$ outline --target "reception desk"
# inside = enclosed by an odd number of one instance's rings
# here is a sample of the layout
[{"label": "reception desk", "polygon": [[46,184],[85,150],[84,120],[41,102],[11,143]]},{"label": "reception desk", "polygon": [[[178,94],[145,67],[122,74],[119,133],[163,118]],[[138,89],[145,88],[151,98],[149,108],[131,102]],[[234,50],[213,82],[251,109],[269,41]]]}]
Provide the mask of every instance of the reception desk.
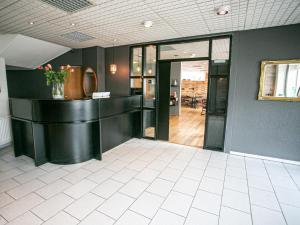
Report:
[{"label": "reception desk", "polygon": [[103,152],[107,151],[133,137],[141,137],[141,96],[124,96],[120,97],[113,97],[105,99],[60,100],[46,99],[32,99],[10,98],[10,107],[15,156],[26,155],[34,159],[36,166],[49,162],[60,164],[69,164],[82,162],[94,158],[101,160]]}]

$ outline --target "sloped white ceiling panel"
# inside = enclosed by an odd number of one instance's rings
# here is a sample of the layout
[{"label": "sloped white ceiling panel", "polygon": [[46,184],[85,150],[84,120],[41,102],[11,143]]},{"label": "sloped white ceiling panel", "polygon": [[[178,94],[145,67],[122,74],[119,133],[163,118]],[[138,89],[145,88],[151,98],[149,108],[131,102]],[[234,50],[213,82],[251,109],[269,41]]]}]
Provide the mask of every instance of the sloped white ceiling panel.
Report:
[{"label": "sloped white ceiling panel", "polygon": [[61,55],[70,50],[70,48],[60,45],[22,35],[13,35],[10,34],[6,35],[0,35],[0,57],[4,58],[7,65],[20,67],[27,68],[35,68]]}]

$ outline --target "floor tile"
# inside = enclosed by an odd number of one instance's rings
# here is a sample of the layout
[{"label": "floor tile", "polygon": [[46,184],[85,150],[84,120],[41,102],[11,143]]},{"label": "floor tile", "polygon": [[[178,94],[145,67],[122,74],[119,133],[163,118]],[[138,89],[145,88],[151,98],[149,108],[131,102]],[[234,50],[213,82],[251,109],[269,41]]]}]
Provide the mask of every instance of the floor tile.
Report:
[{"label": "floor tile", "polygon": [[173,213],[167,211],[160,209],[162,210],[159,210],[151,222],[150,225],[183,225],[184,223],[184,217],[182,217]]},{"label": "floor tile", "polygon": [[193,200],[194,199],[190,196],[173,191],[172,191],[167,198],[161,208],[185,217],[187,216],[188,212]]},{"label": "floor tile", "polygon": [[98,184],[102,183],[103,182],[112,176],[113,176],[114,172],[107,169],[100,169],[100,170],[95,173],[94,173],[87,177],[87,179],[88,179]]},{"label": "floor tile", "polygon": [[199,182],[197,181],[185,178],[181,177],[183,178],[179,178],[174,187],[173,190],[179,192],[189,195],[194,196],[196,193],[197,189],[199,185]]},{"label": "floor tile", "polygon": [[46,199],[48,199],[70,187],[71,185],[70,183],[64,180],[60,179],[52,183],[47,185],[36,191],[35,192],[41,196]]},{"label": "floor tile", "polygon": [[199,190],[196,195],[194,200],[192,206],[196,208],[207,212],[212,213],[216,215],[219,215],[220,208],[221,202],[221,196],[204,191],[200,190]]},{"label": "floor tile", "polygon": [[62,212],[59,213],[45,222],[43,225],[72,225],[76,225],[80,222],[79,221],[70,215],[62,211]]},{"label": "floor tile", "polygon": [[67,175],[69,172],[66,171],[62,169],[58,169],[53,171],[52,171],[44,175],[39,177],[40,180],[48,184],[49,184]]},{"label": "floor tile", "polygon": [[184,177],[198,181],[200,181],[202,179],[204,172],[204,170],[203,169],[199,169],[191,167],[188,166],[183,172],[182,175],[182,177]]},{"label": "floor tile", "polygon": [[1,208],[9,204],[10,202],[11,204],[14,200],[14,198],[13,198],[9,195],[5,193],[1,193],[0,196],[0,208]]},{"label": "floor tile", "polygon": [[293,190],[284,188],[276,187],[275,188],[275,192],[278,199],[280,203],[288,204],[293,206],[298,207],[300,208],[300,191]]},{"label": "floor tile", "polygon": [[2,181],[0,184],[0,193],[7,191],[16,187],[19,185],[20,185],[20,184],[16,182],[16,181],[12,179],[7,179],[9,180]]},{"label": "floor tile", "polygon": [[124,168],[124,167],[128,165],[129,164],[125,162],[120,160],[117,160],[111,163],[104,167],[112,171],[117,172]]},{"label": "floor tile", "polygon": [[218,216],[200,210],[194,209],[196,208],[191,208],[188,215],[186,219],[186,221],[184,225],[218,225]]},{"label": "floor tile", "polygon": [[[23,180],[21,179],[28,179],[28,176],[26,176],[23,178],[23,176],[20,176],[25,172],[19,169],[13,168],[13,169],[2,172],[0,172],[0,182],[2,182],[3,181],[17,176],[20,180],[21,181]],[[30,175],[29,178],[30,179],[31,179]],[[26,182],[28,180],[24,181]],[[34,179],[33,177],[32,179]]]},{"label": "floor tile", "polygon": [[163,202],[164,200],[163,198],[156,195],[149,193],[145,192],[131,205],[130,209],[148,218],[153,218],[156,213]]},{"label": "floor tile", "polygon": [[186,167],[188,164],[189,163],[181,160],[176,159],[172,161],[168,164],[168,167],[174,169],[183,171]]},{"label": "floor tile", "polygon": [[235,167],[227,166],[226,171],[226,175],[229,176],[238,178],[242,179],[246,179],[246,169],[242,167]]},{"label": "floor tile", "polygon": [[224,188],[233,190],[245,193],[248,193],[248,187],[247,180],[234,177],[229,176],[225,176]]},{"label": "floor tile", "polygon": [[16,199],[18,199],[25,196],[26,195],[44,186],[46,184],[42,182],[36,179],[35,179],[21,185],[7,192],[9,195]]},{"label": "floor tile", "polygon": [[50,163],[46,163],[40,166],[39,167],[39,168],[44,170],[48,172],[50,172],[58,169],[63,166],[61,165]]},{"label": "floor tile", "polygon": [[273,225],[286,225],[284,218],[281,212],[279,212],[256,206],[252,206],[252,211],[253,225],[264,225],[268,224]]},{"label": "floor tile", "polygon": [[161,196],[164,197],[165,197],[169,194],[172,189],[174,185],[174,183],[173,182],[158,178],[153,181],[153,182],[147,189],[147,191]]},{"label": "floor tile", "polygon": [[115,193],[115,194],[103,203],[97,210],[109,216],[114,219],[118,219],[130,206],[134,201],[135,199],[129,197],[125,195],[117,193]]},{"label": "floor tile", "polygon": [[253,176],[249,175],[248,178],[248,183],[249,187],[251,187],[259,189],[273,192],[273,188],[271,183],[268,178],[256,176]]},{"label": "floor tile", "polygon": [[66,176],[62,178],[65,180],[69,182],[74,184],[77,183],[83,179],[91,174],[91,172],[87,170],[81,168],[77,170],[73,172],[72,172]]},{"label": "floor tile", "polygon": [[137,173],[136,171],[125,168],[123,169],[112,176],[111,179],[113,179],[122,183],[126,183],[134,177]]},{"label": "floor tile", "polygon": [[146,182],[151,183],[159,174],[159,172],[158,171],[146,168],[145,169],[141,171],[141,172],[137,174],[135,178]]},{"label": "floor tile", "polygon": [[[36,178],[45,174],[46,172],[44,170],[37,168],[36,168],[32,170],[24,173],[18,176],[14,177],[15,180],[20,183],[25,183]],[[16,170],[15,174],[19,173]],[[1,182],[1,177],[0,180]],[[8,170],[7,172],[9,172]]]},{"label": "floor tile", "polygon": [[81,220],[98,207],[104,202],[104,199],[94,194],[90,193],[88,193],[79,199],[74,202],[65,209],[65,211],[74,217],[80,220]]},{"label": "floor tile", "polygon": [[177,181],[180,176],[182,172],[182,171],[176,169],[170,168],[167,167],[166,169],[162,171],[163,172],[159,175],[159,179],[160,178],[174,182]]},{"label": "floor tile", "polygon": [[72,197],[73,198],[77,199],[79,198],[93,189],[97,186],[97,184],[93,182],[86,179],[85,179],[65,190],[64,193]]},{"label": "floor tile", "polygon": [[8,223],[7,222],[4,218],[0,216],[0,225],[4,225]]},{"label": "floor tile", "polygon": [[82,168],[90,171],[94,173],[98,171],[107,165],[106,162],[97,160],[96,160],[93,162],[83,166]]},{"label": "floor tile", "polygon": [[111,218],[105,215],[104,214],[97,211],[95,211],[93,212],[78,224],[81,225],[98,225],[96,224],[103,225],[113,225],[115,221]]},{"label": "floor tile", "polygon": [[205,168],[206,168],[208,164],[208,160],[206,161],[207,160],[196,159],[198,158],[194,158],[189,162],[188,167],[191,167],[196,169],[205,170]]},{"label": "floor tile", "polygon": [[248,213],[250,213],[250,207],[249,198],[248,194],[243,193],[231,190],[225,189],[224,188],[222,199],[222,205]]},{"label": "floor tile", "polygon": [[137,171],[142,171],[148,164],[147,162],[140,160],[136,160],[130,163],[130,164],[126,166],[126,168],[131,169]]},{"label": "floor tile", "polygon": [[33,193],[22,198],[17,200],[6,206],[0,209],[0,215],[4,217],[6,220],[10,221],[23,214],[44,201],[42,198],[37,195]]},{"label": "floor tile", "polygon": [[297,186],[290,176],[289,177],[276,175],[277,174],[272,174],[271,176],[270,174],[270,179],[272,184],[274,185],[272,186],[276,186],[280,187],[294,190],[298,190]]},{"label": "floor tile", "polygon": [[73,202],[73,199],[68,196],[64,194],[59,194],[47,200],[41,204],[32,209],[31,211],[40,218],[44,220],[44,221],[49,219],[51,217],[58,213],[58,212],[62,210]]},{"label": "floor tile", "polygon": [[300,217],[300,208],[291,206],[289,205],[281,204],[281,207],[286,220],[288,224],[289,225],[299,225]]},{"label": "floor tile", "polygon": [[30,212],[26,212],[26,213],[17,218],[10,222],[5,225],[39,225],[43,223],[43,221],[39,218]]},{"label": "floor tile", "polygon": [[133,179],[123,186],[119,191],[119,192],[127,195],[131,197],[136,198],[145,191],[145,190],[149,185],[148,183],[134,179]]},{"label": "floor tile", "polygon": [[96,187],[96,188],[91,191],[96,194],[98,194],[97,195],[106,199],[108,198],[121,188],[123,185],[122,183],[109,179],[104,182]]},{"label": "floor tile", "polygon": [[[237,210],[225,207],[222,207],[221,210],[220,214],[219,225],[252,225],[252,222],[250,214],[245,213]],[[266,225],[268,224],[263,224]]]},{"label": "floor tile", "polygon": [[151,221],[147,218],[143,216],[137,214],[131,211],[126,211],[115,224],[116,225],[148,225],[150,222]]},{"label": "floor tile", "polygon": [[156,160],[152,162],[147,166],[149,169],[158,170],[156,171],[161,171],[165,169],[167,166],[168,164],[169,163],[161,160]]},{"label": "floor tile", "polygon": [[223,181],[216,179],[208,177],[203,177],[200,184],[199,189],[216,194],[221,195],[223,190]]},{"label": "floor tile", "polygon": [[270,192],[253,188],[250,188],[250,198],[251,204],[252,204],[274,210],[280,211],[280,209],[279,204],[275,195],[273,192]]},{"label": "floor tile", "polygon": [[224,180],[225,173],[225,169],[216,168],[212,167],[207,167],[205,171],[204,176],[217,179],[222,180]]}]

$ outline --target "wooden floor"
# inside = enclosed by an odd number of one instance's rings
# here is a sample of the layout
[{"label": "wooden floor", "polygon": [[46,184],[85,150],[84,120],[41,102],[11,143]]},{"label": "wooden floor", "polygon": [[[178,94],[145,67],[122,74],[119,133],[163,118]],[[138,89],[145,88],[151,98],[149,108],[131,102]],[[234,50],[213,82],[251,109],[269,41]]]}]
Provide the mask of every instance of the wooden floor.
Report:
[{"label": "wooden floor", "polygon": [[203,145],[205,126],[205,115],[201,115],[201,108],[197,109],[192,108],[182,107],[180,116],[170,116],[169,123],[169,140],[170,142],[184,145],[202,147]]}]

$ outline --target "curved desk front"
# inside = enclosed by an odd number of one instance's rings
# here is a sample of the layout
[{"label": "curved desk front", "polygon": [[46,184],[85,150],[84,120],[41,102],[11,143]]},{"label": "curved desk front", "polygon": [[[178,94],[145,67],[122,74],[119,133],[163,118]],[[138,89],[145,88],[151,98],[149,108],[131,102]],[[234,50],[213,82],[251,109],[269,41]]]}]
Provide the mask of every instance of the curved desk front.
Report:
[{"label": "curved desk front", "polygon": [[128,96],[124,97],[114,97],[107,99],[61,100],[46,100],[32,99],[10,98],[10,106],[15,156],[26,155],[34,159],[37,166],[46,162],[50,162],[60,164],[69,164],[82,162],[94,158],[101,160],[102,153],[132,138],[141,136],[141,109],[140,111],[141,96]]}]

